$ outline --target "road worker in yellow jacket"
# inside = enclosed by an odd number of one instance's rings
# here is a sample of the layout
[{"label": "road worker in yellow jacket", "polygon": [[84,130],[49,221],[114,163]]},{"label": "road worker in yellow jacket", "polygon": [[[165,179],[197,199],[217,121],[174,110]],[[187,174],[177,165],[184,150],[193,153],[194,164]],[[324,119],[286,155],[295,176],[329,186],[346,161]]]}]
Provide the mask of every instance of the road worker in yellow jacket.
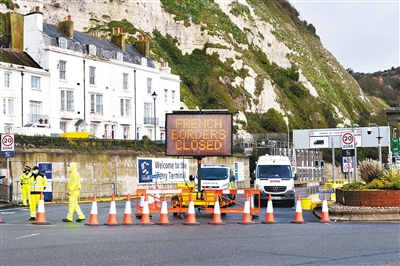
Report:
[{"label": "road worker in yellow jacket", "polygon": [[24,171],[23,172],[20,177],[21,188],[22,194],[22,203],[24,206],[28,206],[28,204],[30,193],[30,184],[29,180],[31,176],[31,168],[28,166],[26,166]]},{"label": "road worker in yellow jacket", "polygon": [[29,220],[31,221],[36,219],[36,208],[39,202],[40,198],[40,194],[43,193],[47,186],[47,179],[45,175],[39,172],[39,170],[38,166],[34,166],[32,169],[32,173],[29,182],[30,180],[30,196],[29,200],[30,208],[30,218]]},{"label": "road worker in yellow jacket", "polygon": [[78,203],[78,200],[81,188],[80,175],[77,169],[77,164],[73,162],[68,165],[70,174],[68,184],[68,190],[69,200],[68,213],[66,218],[62,219],[63,222],[72,222],[73,218],[74,212],[76,212],[78,216],[78,218],[75,222],[80,222],[84,220],[85,220],[85,216],[81,210],[81,209]]}]

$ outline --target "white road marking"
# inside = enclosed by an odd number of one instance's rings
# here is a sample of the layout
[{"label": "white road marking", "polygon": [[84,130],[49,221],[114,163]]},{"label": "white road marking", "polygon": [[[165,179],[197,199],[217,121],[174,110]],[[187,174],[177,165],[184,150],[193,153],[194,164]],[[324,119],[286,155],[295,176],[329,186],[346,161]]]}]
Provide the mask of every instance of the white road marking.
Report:
[{"label": "white road marking", "polygon": [[20,239],[28,237],[30,237],[35,236],[40,234],[30,234],[32,235],[28,235],[15,238],[13,239]]}]

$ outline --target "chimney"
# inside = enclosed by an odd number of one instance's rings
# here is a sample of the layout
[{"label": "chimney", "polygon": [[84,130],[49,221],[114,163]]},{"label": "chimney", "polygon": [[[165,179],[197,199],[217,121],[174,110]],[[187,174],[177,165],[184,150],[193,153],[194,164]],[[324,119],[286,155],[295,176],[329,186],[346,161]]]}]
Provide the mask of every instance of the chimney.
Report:
[{"label": "chimney", "polygon": [[10,12],[6,14],[5,25],[5,33],[7,40],[8,45],[13,49],[23,51],[24,47],[24,16],[15,12]]},{"label": "chimney", "polygon": [[125,51],[125,35],[123,33],[123,29],[121,28],[113,28],[112,31],[113,31],[113,35],[111,37],[111,42],[120,48],[124,51]]},{"label": "chimney", "polygon": [[24,30],[26,32],[37,31],[35,30],[43,31],[43,14],[40,10],[40,6],[36,6],[30,14],[25,15],[24,22],[25,27]]},{"label": "chimney", "polygon": [[146,35],[139,35],[136,42],[135,46],[136,50],[147,57],[150,55],[149,48],[149,43]]},{"label": "chimney", "polygon": [[65,34],[70,38],[73,38],[74,36],[74,24],[72,20],[71,19],[71,15],[68,15],[65,21],[60,21],[58,24],[59,31],[60,31]]}]

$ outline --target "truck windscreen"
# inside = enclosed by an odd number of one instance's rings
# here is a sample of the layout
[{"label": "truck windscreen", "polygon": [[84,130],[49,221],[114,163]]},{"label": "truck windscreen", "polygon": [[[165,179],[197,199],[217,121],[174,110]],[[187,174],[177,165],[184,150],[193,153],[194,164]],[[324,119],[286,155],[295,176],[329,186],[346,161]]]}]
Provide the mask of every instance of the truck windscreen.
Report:
[{"label": "truck windscreen", "polygon": [[229,177],[229,173],[228,169],[224,168],[201,168],[201,179],[204,180],[224,180],[228,178]]},{"label": "truck windscreen", "polygon": [[259,166],[258,167],[258,178],[292,178],[292,174],[290,166],[286,165],[261,165]]}]

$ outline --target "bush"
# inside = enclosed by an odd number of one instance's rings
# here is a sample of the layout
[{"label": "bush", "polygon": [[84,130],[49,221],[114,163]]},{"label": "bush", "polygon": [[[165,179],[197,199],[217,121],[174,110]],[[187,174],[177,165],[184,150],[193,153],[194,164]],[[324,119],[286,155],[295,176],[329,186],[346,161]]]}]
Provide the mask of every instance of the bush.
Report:
[{"label": "bush", "polygon": [[393,188],[396,189],[400,189],[400,180],[398,180],[393,183]]},{"label": "bush", "polygon": [[351,182],[353,183],[344,184],[342,188],[342,189],[347,190],[363,190],[365,186],[365,184],[361,182]]},{"label": "bush", "polygon": [[360,179],[367,184],[378,178],[381,175],[382,171],[381,169],[378,161],[370,159],[366,158],[368,159],[366,159],[360,163],[359,168],[358,167],[360,174]]},{"label": "bush", "polygon": [[388,170],[383,171],[379,177],[379,178],[382,182],[384,186],[384,188],[393,188],[394,183],[400,180],[400,171],[398,171],[396,167],[390,167],[390,169]]},{"label": "bush", "polygon": [[365,186],[365,189],[381,189],[385,188],[385,187],[384,183],[380,180],[379,179],[375,179],[373,180]]}]

